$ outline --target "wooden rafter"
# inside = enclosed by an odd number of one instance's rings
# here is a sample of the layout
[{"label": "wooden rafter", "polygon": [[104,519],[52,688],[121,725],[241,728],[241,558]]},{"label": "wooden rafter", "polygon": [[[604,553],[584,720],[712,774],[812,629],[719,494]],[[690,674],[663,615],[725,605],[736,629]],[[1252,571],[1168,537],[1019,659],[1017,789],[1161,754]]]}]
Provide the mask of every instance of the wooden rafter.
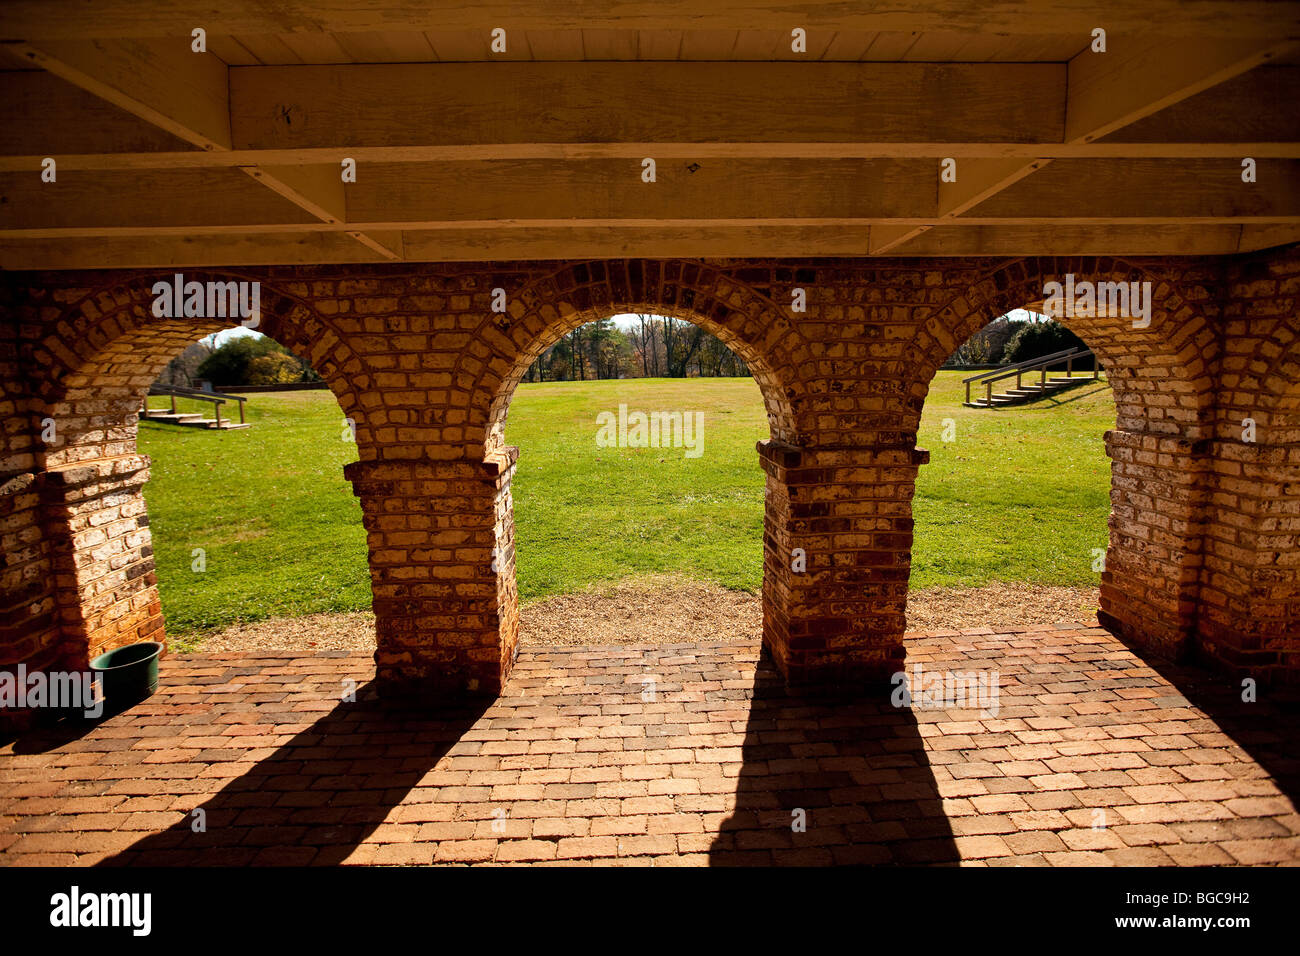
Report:
[{"label": "wooden rafter", "polygon": [[[1300,228],[1300,94],[1300,3],[1150,0],[1136,14],[1127,2],[920,0],[903,10],[809,0],[696,4],[678,0],[576,3],[332,0],[311,5],[234,0],[218,8],[182,0],[144,16],[137,0],[7,2],[0,7],[0,161],[0,268],[570,257],[577,255],[949,255],[1053,253],[1226,254],[1290,242]],[[793,16],[809,28],[811,57],[798,63],[784,53]],[[522,42],[493,62],[485,34],[500,24]],[[872,31],[871,54],[845,53],[836,31]],[[208,30],[211,53],[191,53],[189,33],[196,25]],[[994,58],[1010,41],[1025,62],[955,62]],[[1107,28],[1107,53],[1088,51],[1090,30]],[[46,156],[58,161],[57,187],[38,175]],[[340,161],[357,162],[357,182],[342,183]],[[954,183],[937,175],[947,158],[958,164]],[[1243,182],[1241,162],[1256,162],[1256,182]],[[646,157],[657,163],[654,182],[640,178]],[[300,56],[320,65],[282,65]]]}]

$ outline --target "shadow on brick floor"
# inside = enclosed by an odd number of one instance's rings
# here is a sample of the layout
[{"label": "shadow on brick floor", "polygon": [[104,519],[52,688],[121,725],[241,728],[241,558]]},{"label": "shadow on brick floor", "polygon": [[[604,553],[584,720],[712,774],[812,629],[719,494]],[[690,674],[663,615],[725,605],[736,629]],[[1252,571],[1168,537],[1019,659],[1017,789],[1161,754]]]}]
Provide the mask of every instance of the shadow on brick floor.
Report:
[{"label": "shadow on brick floor", "polygon": [[802,697],[788,692],[770,659],[764,654],[756,671],[734,812],[723,824],[708,854],[711,866],[869,864],[956,864],[960,858],[915,719],[909,710],[891,707],[888,692],[847,699]]},{"label": "shadow on brick floor", "polygon": [[482,716],[488,700],[441,708],[434,714],[380,701],[373,681],[358,689],[356,702],[343,702],[203,803],[206,832],[193,832],[191,815],[169,829],[145,837],[98,865],[224,866],[263,865],[335,865],[347,859]]},{"label": "shadow on brick floor", "polygon": [[[1270,775],[1277,786],[1294,804],[1300,806],[1300,688],[1258,686],[1256,702],[1246,702],[1242,700],[1243,686],[1240,678],[1206,666],[1149,660],[1144,663],[1178,690],[1186,702],[1201,711],[1216,725],[1217,729],[1243,750]],[[1178,698],[1163,698],[1160,705],[1171,707],[1183,706]]]}]

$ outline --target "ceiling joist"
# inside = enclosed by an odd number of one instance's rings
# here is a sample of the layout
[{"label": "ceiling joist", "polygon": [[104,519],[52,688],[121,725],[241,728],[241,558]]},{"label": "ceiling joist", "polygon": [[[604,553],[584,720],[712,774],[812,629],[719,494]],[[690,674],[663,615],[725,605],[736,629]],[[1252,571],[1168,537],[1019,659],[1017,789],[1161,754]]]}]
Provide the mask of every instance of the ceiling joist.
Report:
[{"label": "ceiling joist", "polygon": [[[0,157],[0,268],[47,268],[430,259],[566,258],[581,255],[789,256],[1234,253],[1292,241],[1300,225],[1300,18],[1293,3],[1152,0],[1136,14],[1128,3],[921,0],[905,10],[854,9],[824,0],[699,5],[678,0],[567,4],[326,0],[311,7],[232,0],[219,9],[183,0],[145,18],[131,0],[11,2],[0,7]],[[800,62],[784,53],[792,26],[807,27],[812,56]],[[497,25],[514,32],[510,55],[493,60],[486,34]],[[191,52],[190,30],[206,29],[211,52]],[[1090,49],[1091,31],[1106,27],[1106,52]],[[46,159],[58,162],[55,182],[41,177]],[[340,175],[345,160],[356,162],[355,182]]]}]

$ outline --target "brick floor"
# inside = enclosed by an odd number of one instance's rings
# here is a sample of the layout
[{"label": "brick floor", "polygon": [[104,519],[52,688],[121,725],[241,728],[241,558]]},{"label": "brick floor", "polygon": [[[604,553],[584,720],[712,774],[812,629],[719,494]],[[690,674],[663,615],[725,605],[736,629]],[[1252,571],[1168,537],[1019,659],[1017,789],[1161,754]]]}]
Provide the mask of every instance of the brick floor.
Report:
[{"label": "brick floor", "polygon": [[[505,696],[489,704],[415,712],[374,700],[369,658],[340,655],[170,658],[156,697],[99,725],[42,731],[0,748],[0,862],[7,864],[652,864],[656,865],[914,863],[985,865],[1163,865],[1296,863],[1300,858],[1300,818],[1294,804],[1300,743],[1295,709],[1242,701],[1233,681],[1197,669],[1151,669],[1103,630],[1081,628],[909,635],[909,669],[998,672],[998,711],[893,708],[886,696],[839,701],[788,696],[754,644],[523,650]],[[340,701],[350,680],[359,686],[356,703]]]}]

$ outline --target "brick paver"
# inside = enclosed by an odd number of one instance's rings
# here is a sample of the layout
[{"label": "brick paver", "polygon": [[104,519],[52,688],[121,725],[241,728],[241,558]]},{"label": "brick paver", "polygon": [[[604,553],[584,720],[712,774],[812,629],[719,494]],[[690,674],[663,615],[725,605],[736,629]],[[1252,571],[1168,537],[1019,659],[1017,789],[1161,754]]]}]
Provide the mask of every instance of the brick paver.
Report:
[{"label": "brick paver", "polygon": [[[909,667],[931,672],[985,670],[998,672],[998,709],[895,709],[886,695],[838,700],[788,695],[755,644],[524,649],[503,698],[490,702],[416,711],[375,700],[368,657],[327,652],[304,658],[271,653],[167,659],[156,697],[96,726],[41,731],[0,748],[0,862],[9,865],[124,863],[179,864],[668,864],[1267,865],[1300,861],[1300,818],[1295,807],[1300,719],[1268,702],[1242,703],[1235,682],[1205,670],[1164,668],[1158,674],[1102,629],[1077,627],[908,635]],[[350,679],[360,687],[357,703],[340,700]]]}]

